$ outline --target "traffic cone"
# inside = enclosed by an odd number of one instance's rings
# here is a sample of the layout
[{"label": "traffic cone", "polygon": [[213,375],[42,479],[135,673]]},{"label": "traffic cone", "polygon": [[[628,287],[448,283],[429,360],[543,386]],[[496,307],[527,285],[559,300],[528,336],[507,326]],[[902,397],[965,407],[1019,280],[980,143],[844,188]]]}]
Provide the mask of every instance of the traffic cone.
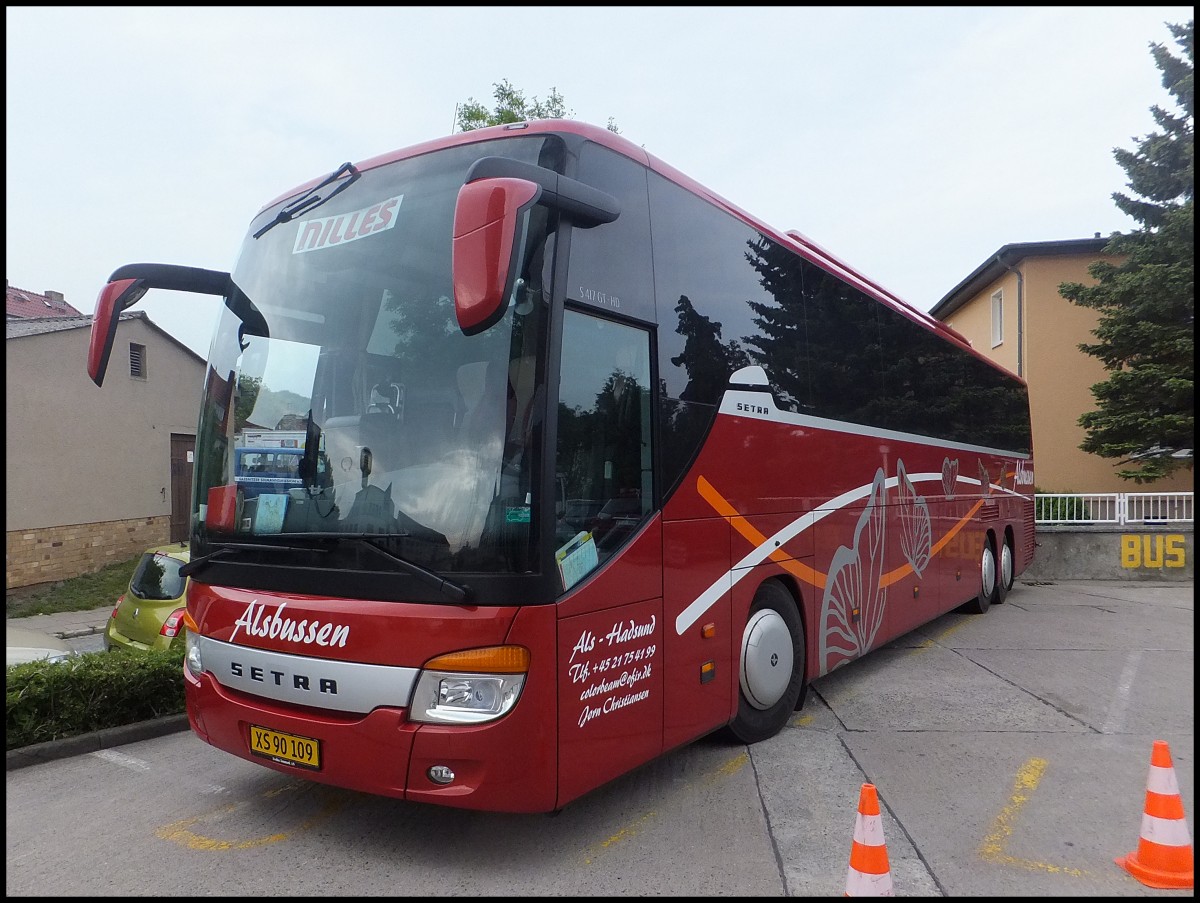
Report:
[{"label": "traffic cone", "polygon": [[1113,861],[1146,886],[1162,889],[1194,889],[1194,862],[1190,836],[1168,745],[1165,741],[1154,741],[1138,849]]},{"label": "traffic cone", "polygon": [[863,783],[856,818],[845,892],[845,896],[895,896],[893,888],[876,787],[869,783]]}]

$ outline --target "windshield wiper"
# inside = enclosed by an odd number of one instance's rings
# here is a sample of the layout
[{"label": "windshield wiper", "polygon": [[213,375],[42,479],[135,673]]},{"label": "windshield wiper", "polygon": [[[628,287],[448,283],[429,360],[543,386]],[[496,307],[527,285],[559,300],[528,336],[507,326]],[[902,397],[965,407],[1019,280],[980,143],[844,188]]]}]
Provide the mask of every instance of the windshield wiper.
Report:
[{"label": "windshield wiper", "polygon": [[[465,604],[470,602],[473,597],[473,591],[469,586],[451,581],[434,571],[396,555],[372,540],[381,538],[374,534],[360,534],[328,532],[288,534],[296,538],[343,541],[350,540],[365,546],[454,601]],[[180,576],[190,576],[205,567],[216,559],[251,551],[284,552],[317,552],[325,555],[333,550],[333,546],[303,545],[284,545],[253,543],[237,543],[222,546],[209,554],[193,559],[179,568]]]},{"label": "windshield wiper", "polygon": [[[333,173],[301,197],[283,207],[272,220],[253,234],[257,239],[278,224],[288,222],[300,214],[316,208],[332,198],[355,182],[362,175],[352,163],[346,162]],[[321,189],[347,175],[349,176],[327,195],[323,196],[319,194]]]},{"label": "windshield wiper", "polygon": [[179,568],[179,574],[185,577],[190,576],[203,568],[215,559],[250,551],[289,552],[312,552],[327,553],[330,549],[311,546],[299,546],[253,543],[238,543],[221,546],[211,553],[190,560]]},{"label": "windshield wiper", "polygon": [[360,544],[379,554],[406,572],[454,601],[465,604],[473,599],[473,591],[469,586],[455,582],[434,571],[406,559],[380,546],[376,540],[385,538],[377,534],[326,532],[288,534],[296,538],[301,537],[331,540],[350,540]]},{"label": "windshield wiper", "polygon": [[473,597],[473,591],[469,586],[452,581],[433,571],[401,557],[372,541],[374,537],[369,534],[333,534],[345,539],[352,539],[374,550],[409,573],[449,598],[463,604],[470,602]]}]

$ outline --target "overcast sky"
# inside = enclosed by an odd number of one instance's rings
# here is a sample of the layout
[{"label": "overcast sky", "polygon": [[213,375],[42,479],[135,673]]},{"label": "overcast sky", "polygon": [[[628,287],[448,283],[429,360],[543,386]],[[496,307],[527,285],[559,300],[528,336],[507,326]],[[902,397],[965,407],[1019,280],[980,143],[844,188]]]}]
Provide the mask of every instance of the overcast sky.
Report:
[{"label": "overcast sky", "polygon": [[[1180,55],[1166,24],[1192,19],[1195,7],[389,7],[6,7],[6,12],[6,275],[10,285],[33,291],[60,290],[74,307],[89,314],[110,272],[126,263],[161,261],[229,271],[249,220],[267,201],[337,166],[452,133],[457,105],[472,99],[493,108],[493,84],[506,79],[531,99],[558,90],[573,118],[605,125],[611,117],[623,135],[779,230],[797,229],[915,306],[926,311],[1005,243],[1086,238],[1139,227],[1117,210],[1110,195],[1128,188],[1112,152],[1156,130],[1150,106],[1175,107],[1148,48],[1158,42]],[[177,293],[154,293],[139,305],[154,321],[202,355],[206,353],[218,302]]]}]

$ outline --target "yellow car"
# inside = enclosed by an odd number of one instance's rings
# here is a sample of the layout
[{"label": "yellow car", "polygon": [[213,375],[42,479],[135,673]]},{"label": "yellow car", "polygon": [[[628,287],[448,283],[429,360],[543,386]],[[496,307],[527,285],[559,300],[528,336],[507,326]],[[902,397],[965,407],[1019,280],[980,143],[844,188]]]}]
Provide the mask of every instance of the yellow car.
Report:
[{"label": "yellow car", "polygon": [[184,619],[186,595],[189,578],[180,575],[179,568],[190,560],[189,546],[183,542],[151,547],[142,556],[135,569],[126,592],[120,596],[108,620],[104,635],[105,650],[124,649],[142,651],[183,648],[185,641]]}]

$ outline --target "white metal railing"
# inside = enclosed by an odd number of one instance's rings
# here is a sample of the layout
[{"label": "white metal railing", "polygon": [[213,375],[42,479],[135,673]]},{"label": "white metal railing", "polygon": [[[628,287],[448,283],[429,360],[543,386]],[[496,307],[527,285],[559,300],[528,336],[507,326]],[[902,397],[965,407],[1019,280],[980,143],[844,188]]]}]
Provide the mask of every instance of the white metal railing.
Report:
[{"label": "white metal railing", "polygon": [[1035,498],[1035,519],[1038,524],[1160,524],[1194,522],[1194,492],[1169,492],[1165,493],[1036,493]]}]

